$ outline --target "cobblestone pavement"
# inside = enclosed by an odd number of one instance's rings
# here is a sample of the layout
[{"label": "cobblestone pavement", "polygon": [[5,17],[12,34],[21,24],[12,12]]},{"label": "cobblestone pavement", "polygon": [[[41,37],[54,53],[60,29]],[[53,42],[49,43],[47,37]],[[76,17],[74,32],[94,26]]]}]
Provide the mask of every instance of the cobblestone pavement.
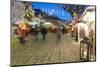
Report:
[{"label": "cobblestone pavement", "polygon": [[71,38],[69,34],[64,34],[62,37],[60,42],[56,43],[55,39],[56,40],[55,34],[49,33],[48,33],[45,41],[42,40],[39,34],[39,37],[37,39],[34,37],[29,37],[29,38],[25,44],[17,44],[16,48],[13,48],[12,46],[12,65],[21,65],[34,64],[38,64],[53,63],[58,63],[67,62],[71,62],[80,61],[79,56],[80,56],[79,53],[79,45]]}]

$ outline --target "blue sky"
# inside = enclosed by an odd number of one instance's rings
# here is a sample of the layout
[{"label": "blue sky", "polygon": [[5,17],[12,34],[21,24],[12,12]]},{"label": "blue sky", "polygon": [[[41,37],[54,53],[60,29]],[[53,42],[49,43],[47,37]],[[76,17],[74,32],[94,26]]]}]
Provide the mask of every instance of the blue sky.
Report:
[{"label": "blue sky", "polygon": [[66,11],[63,9],[61,4],[47,3],[36,2],[32,2],[32,8],[35,9],[39,9],[43,12],[44,12],[50,16],[54,16],[59,18],[60,19],[69,21],[73,19],[72,15],[71,14],[71,13],[67,12],[69,11]]}]

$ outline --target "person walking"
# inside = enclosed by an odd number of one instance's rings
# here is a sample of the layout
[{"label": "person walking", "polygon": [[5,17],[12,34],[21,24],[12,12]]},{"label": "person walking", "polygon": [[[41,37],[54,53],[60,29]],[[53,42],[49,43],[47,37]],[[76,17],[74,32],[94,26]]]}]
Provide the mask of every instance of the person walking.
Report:
[{"label": "person walking", "polygon": [[59,44],[57,43],[61,41],[62,30],[58,27],[56,30],[56,44]]},{"label": "person walking", "polygon": [[25,43],[25,39],[28,34],[27,22],[25,21],[24,21],[20,22],[20,23],[17,30],[18,32],[20,43]]},{"label": "person walking", "polygon": [[41,28],[41,33],[43,37],[41,38],[44,40],[45,40],[47,32],[46,28],[44,27]]}]

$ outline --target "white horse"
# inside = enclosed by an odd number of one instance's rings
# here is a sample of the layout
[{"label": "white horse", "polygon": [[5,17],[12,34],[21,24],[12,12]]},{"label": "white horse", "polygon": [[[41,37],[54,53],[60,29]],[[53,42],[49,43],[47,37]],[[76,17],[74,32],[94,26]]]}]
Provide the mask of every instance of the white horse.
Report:
[{"label": "white horse", "polygon": [[93,34],[93,38],[95,39],[95,33],[96,35],[95,30],[95,22],[92,22],[88,25],[84,23],[78,23],[76,24],[78,28],[78,43],[81,43],[79,42],[83,39],[79,37],[82,36],[80,34],[80,30],[83,29],[84,29],[84,35],[88,37],[89,37],[89,32],[90,34],[92,30]]},{"label": "white horse", "polygon": [[80,33],[81,31],[79,30],[84,29],[84,33],[83,34],[88,37],[89,37],[89,30],[88,26],[84,23],[77,23],[76,26],[77,24],[78,32],[78,42],[80,45],[80,41],[83,39],[79,37],[81,37]]}]

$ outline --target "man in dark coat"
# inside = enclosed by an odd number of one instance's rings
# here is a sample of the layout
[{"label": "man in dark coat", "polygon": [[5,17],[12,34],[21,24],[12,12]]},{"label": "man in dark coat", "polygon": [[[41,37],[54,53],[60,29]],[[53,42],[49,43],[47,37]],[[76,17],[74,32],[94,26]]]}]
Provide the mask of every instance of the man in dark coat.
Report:
[{"label": "man in dark coat", "polygon": [[43,35],[42,39],[45,40],[47,32],[48,31],[44,28],[46,27],[42,27],[41,30],[41,34]]}]

